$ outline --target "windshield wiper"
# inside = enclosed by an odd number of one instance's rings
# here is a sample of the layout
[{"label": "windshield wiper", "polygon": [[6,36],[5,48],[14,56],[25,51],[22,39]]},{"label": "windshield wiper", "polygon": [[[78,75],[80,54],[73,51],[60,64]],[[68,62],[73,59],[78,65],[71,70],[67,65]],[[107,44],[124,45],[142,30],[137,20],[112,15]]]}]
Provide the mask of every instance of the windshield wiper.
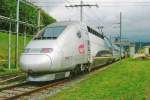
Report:
[{"label": "windshield wiper", "polygon": [[46,39],[56,39],[58,37],[46,37]]},{"label": "windshield wiper", "polygon": [[58,37],[37,37],[33,39],[35,40],[39,40],[42,39],[40,40],[47,39],[56,39]]},{"label": "windshield wiper", "polygon": [[38,40],[44,38],[42,37],[38,37],[34,38],[34,40]]}]

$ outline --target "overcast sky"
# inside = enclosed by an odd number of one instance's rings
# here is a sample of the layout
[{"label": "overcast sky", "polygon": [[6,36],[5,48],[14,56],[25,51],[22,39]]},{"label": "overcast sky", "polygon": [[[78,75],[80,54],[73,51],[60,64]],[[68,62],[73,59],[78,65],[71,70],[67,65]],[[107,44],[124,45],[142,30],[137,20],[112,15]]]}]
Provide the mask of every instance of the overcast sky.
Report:
[{"label": "overcast sky", "polygon": [[[99,6],[99,8],[95,7],[90,7],[92,8],[86,7],[84,8],[83,13],[83,21],[95,27],[100,26],[104,26],[104,30],[105,34],[111,35],[113,37],[119,35],[119,24],[115,24],[118,23],[119,23],[119,17],[121,11],[122,13],[122,25],[123,31],[122,33],[124,38],[129,38],[130,41],[149,41],[150,43],[150,1],[148,0],[83,0],[84,4],[98,4]],[[80,0],[28,0],[30,1],[44,9],[47,13],[54,17],[57,21],[74,20],[79,20],[80,18],[80,9],[78,8],[66,8],[65,5],[75,4],[79,4],[80,2]]]}]

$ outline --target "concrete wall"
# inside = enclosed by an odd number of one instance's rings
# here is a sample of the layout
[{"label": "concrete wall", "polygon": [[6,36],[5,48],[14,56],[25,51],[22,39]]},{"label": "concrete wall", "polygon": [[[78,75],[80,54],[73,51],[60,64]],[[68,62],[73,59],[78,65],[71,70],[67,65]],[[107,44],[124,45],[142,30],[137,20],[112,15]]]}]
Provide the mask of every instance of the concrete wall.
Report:
[{"label": "concrete wall", "polygon": [[146,56],[150,56],[150,50],[149,52],[150,47],[145,47],[145,48],[144,52]]},{"label": "concrete wall", "polygon": [[135,46],[130,46],[130,49],[129,53],[132,58],[135,54]]}]

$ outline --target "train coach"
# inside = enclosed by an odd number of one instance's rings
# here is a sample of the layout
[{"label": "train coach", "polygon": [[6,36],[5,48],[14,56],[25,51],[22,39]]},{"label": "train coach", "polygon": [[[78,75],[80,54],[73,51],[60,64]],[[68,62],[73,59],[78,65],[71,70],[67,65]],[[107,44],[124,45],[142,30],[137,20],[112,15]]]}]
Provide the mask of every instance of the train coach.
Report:
[{"label": "train coach", "polygon": [[107,63],[109,63],[113,61],[113,55],[112,46],[111,44],[106,37],[99,33],[93,28],[85,24],[78,22],[68,21],[70,22],[57,22],[47,26],[37,33],[37,34],[30,42],[26,47],[20,58],[20,63],[21,67],[24,72],[28,73],[28,81],[49,81],[63,78],[78,74],[79,73],[85,71],[90,71],[91,69]]}]

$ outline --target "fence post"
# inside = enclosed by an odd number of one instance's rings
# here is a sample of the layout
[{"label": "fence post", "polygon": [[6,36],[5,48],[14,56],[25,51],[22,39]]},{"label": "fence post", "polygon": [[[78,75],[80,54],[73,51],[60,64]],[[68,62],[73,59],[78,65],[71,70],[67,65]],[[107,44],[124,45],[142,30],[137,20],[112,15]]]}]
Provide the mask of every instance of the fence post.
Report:
[{"label": "fence post", "polygon": [[12,24],[10,20],[9,23],[9,37],[8,50],[8,67],[10,71],[11,68],[11,30]]},{"label": "fence post", "polygon": [[26,44],[26,27],[25,25],[23,36],[23,48],[25,48]]},{"label": "fence post", "polygon": [[16,46],[15,59],[15,63],[17,71],[18,69],[18,65],[19,51],[19,44],[18,46],[19,42],[18,44],[19,36],[19,23],[20,25],[19,20],[19,12],[20,0],[17,0],[16,3],[17,3],[16,12]]}]

